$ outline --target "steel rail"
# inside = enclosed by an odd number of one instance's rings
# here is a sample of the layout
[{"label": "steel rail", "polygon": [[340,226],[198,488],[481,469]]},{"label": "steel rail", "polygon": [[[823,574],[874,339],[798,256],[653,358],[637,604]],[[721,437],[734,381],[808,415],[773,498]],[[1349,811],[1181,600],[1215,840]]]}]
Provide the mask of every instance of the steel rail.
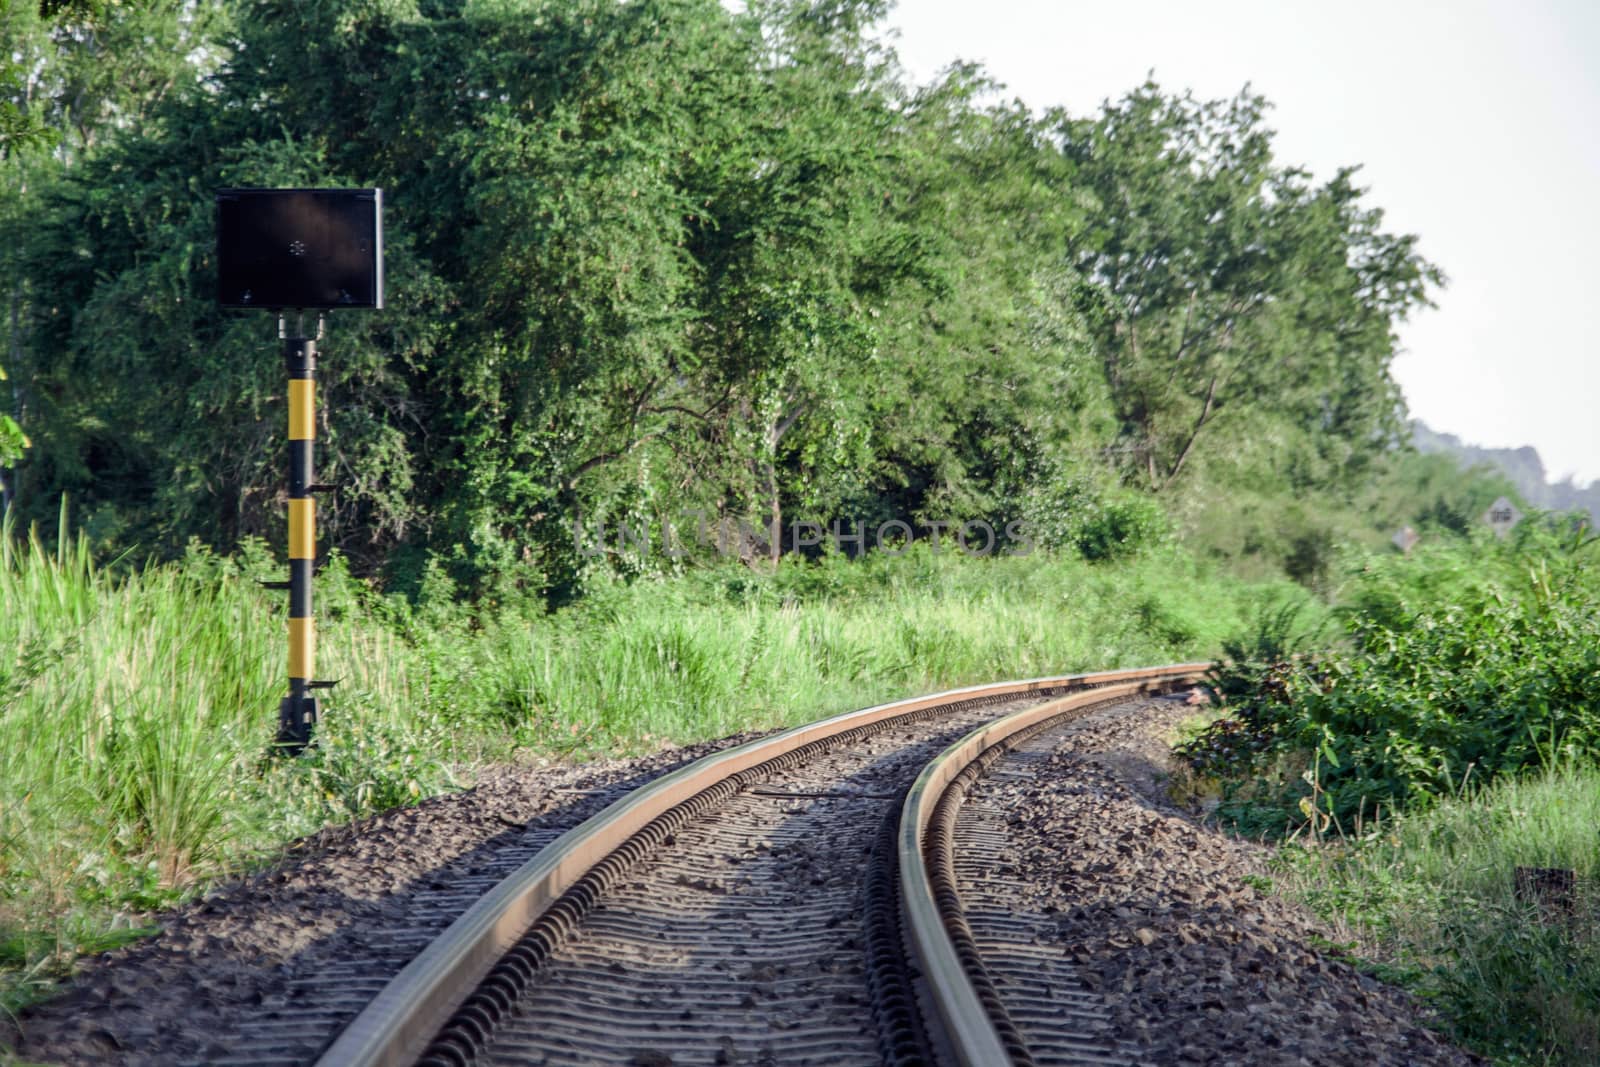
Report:
[{"label": "steel rail", "polygon": [[[929,840],[929,830],[957,779],[987,753],[1000,753],[1015,735],[1092,705],[1199,680],[1207,665],[1190,663],[1147,673],[1145,678],[1074,693],[1006,716],[972,731],[927,764],[907,794],[902,808],[897,845],[902,921],[906,947],[926,984],[926,996],[947,1050],[962,1067],[1017,1067],[1028,1062],[1002,1007],[993,1012],[984,1000],[995,998],[960,915],[960,902],[953,885],[936,886],[935,867],[949,868],[949,840]],[[952,932],[952,918],[963,930]]]},{"label": "steel rail", "polygon": [[660,816],[725,779],[810,744],[853,729],[880,724],[948,704],[1090,686],[1096,698],[1118,683],[1141,685],[1202,665],[1182,665],[1051,677],[974,686],[878,705],[811,723],[704,758],[637,789],[557,839],[477,901],[396,975],[356,1018],[351,1021],[317,1061],[319,1067],[409,1067],[499,960],[564,893],[603,859]]}]

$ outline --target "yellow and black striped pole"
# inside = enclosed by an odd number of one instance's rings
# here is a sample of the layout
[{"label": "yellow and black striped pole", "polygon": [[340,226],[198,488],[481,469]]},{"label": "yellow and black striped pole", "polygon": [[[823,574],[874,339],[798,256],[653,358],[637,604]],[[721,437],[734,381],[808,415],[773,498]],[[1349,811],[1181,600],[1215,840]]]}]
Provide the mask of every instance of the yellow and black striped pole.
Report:
[{"label": "yellow and black striped pole", "polygon": [[288,436],[289,458],[288,515],[289,580],[288,659],[289,695],[281,702],[278,742],[293,755],[310,744],[320,709],[311,691],[329,684],[315,681],[315,623],[312,600],[312,583],[316,552],[314,492],[326,488],[314,482],[316,344],[323,329],[320,315],[316,337],[303,336],[303,315],[293,337],[287,333],[286,320],[280,316],[279,325],[289,380],[289,415]]}]

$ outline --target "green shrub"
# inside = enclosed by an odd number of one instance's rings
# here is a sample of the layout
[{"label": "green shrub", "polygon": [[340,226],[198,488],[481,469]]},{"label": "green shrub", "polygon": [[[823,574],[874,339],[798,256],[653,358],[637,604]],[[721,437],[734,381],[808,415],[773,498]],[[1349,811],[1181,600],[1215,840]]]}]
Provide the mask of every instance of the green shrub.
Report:
[{"label": "green shrub", "polygon": [[1132,490],[1100,487],[1085,477],[1062,474],[1034,489],[1027,501],[1025,511],[1029,529],[1035,542],[1042,548],[1071,551],[1092,562],[1130,558],[1171,542],[1174,533],[1170,518],[1155,497]]},{"label": "green shrub", "polygon": [[1277,782],[1282,805],[1296,809],[1309,792],[1318,811],[1342,822],[1457,792],[1466,787],[1539,767],[1553,758],[1592,760],[1600,756],[1600,586],[1588,551],[1576,544],[1562,548],[1543,537],[1505,546],[1487,543],[1423,552],[1415,559],[1360,560],[1342,622],[1347,647],[1325,656],[1261,669],[1248,661],[1217,676],[1234,684],[1224,695],[1233,711],[1191,747],[1191,754],[1223,752],[1236,773],[1285,752],[1302,752],[1312,768],[1305,781]]},{"label": "green shrub", "polygon": [[1170,538],[1171,526],[1165,512],[1153,498],[1129,493],[1106,500],[1083,517],[1077,537],[1077,545],[1084,558],[1097,561],[1121,558],[1137,554],[1161,544]]}]

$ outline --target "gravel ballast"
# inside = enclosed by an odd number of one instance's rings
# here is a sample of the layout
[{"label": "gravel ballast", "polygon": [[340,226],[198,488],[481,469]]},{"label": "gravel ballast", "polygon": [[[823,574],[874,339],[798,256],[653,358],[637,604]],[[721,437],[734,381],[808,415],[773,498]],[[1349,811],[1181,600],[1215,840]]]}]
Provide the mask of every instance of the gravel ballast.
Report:
[{"label": "gravel ballast", "polygon": [[[320,833],[292,845],[272,868],[224,886],[181,908],[157,917],[161,930],[152,938],[89,960],[60,995],[23,1012],[12,1034],[0,1034],[29,1063],[147,1065],[250,1063],[258,1067],[310,1063],[344,1025],[426,944],[487,890],[552,841],[630,790],[695,759],[760,736],[743,734],[630,760],[604,759],[576,766],[516,766],[488,770],[474,788]],[[254,1050],[235,1062],[236,1050]]]},{"label": "gravel ballast", "polygon": [[[1302,908],[1257,889],[1267,851],[1196,823],[1164,795],[1170,734],[1195,709],[1171,698],[1118,705],[1031,740],[972,789],[961,817],[979,838],[1003,827],[991,870],[961,869],[968,919],[993,972],[1006,973],[1006,954],[1048,952],[1076,988],[1095,997],[1105,1018],[1093,1035],[1139,1064],[1459,1065],[1482,1063],[1424,1026],[1418,1002],[1316,949],[1334,936]],[[1037,941],[1017,948],[1018,924],[1026,924]],[[1026,1037],[1031,1004],[1014,1013]]]}]

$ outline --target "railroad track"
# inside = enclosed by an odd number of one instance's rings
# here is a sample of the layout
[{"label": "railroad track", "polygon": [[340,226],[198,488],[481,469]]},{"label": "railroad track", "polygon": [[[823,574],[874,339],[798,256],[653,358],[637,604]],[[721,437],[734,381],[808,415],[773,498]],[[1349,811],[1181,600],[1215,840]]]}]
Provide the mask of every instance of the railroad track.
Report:
[{"label": "railroad track", "polygon": [[[1192,684],[1205,665],[1182,665],[980,686],[863,709],[714,754],[635,790],[549,845],[486,893],[383,988],[323,1053],[322,1066],[607,1063],[645,1067],[702,1063],[956,1063],[992,1066],[1035,1062],[964,920],[955,878],[956,817],[968,786],[1006,752],[1038,732],[1097,706]],[[1041,1062],[1119,1063],[1087,1027],[1052,1044]]]}]

